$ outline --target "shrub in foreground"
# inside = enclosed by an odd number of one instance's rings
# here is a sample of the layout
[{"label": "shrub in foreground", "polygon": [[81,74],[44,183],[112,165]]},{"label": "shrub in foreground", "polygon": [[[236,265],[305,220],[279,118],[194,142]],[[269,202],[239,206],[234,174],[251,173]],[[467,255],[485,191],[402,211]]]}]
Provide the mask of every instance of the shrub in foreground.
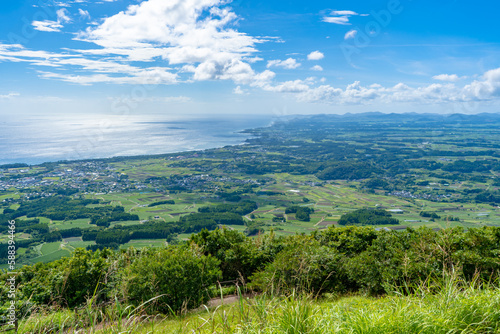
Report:
[{"label": "shrub in foreground", "polygon": [[176,312],[197,307],[208,301],[209,297],[207,290],[209,286],[214,284],[221,275],[219,268],[219,261],[211,256],[205,256],[196,250],[184,248],[171,247],[159,250],[153,250],[134,262],[127,270],[128,274],[125,280],[125,298],[135,306],[149,301],[149,309],[165,313],[172,311]]}]

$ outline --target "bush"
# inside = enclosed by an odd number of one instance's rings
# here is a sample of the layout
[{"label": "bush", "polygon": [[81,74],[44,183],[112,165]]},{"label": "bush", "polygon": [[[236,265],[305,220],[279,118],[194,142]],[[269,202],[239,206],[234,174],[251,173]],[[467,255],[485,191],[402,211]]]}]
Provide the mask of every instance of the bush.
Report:
[{"label": "bush", "polygon": [[325,230],[320,232],[313,232],[313,237],[320,242],[320,244],[334,249],[348,257],[350,257],[365,251],[373,242],[377,237],[380,232],[378,232],[374,229],[370,227],[363,227],[351,226],[336,228],[332,226]]},{"label": "bush", "polygon": [[211,256],[202,255],[197,250],[171,247],[159,250],[153,250],[137,260],[131,266],[125,284],[126,298],[136,306],[154,298],[147,306],[148,310],[157,311],[165,313],[198,307],[209,300],[208,287],[216,282],[221,275],[219,268],[219,261]]},{"label": "bush", "polygon": [[64,304],[73,307],[81,304],[93,296],[99,301],[105,300],[106,294],[102,284],[104,284],[109,264],[106,258],[113,253],[108,250],[93,252],[78,248],[74,253],[67,263],[63,276],[63,280],[58,282],[56,285],[59,289]]},{"label": "bush", "polygon": [[196,244],[203,251],[205,255],[211,255],[217,258],[220,262],[220,268],[222,272],[222,279],[225,281],[241,279],[247,280],[249,276],[258,270],[263,268],[267,263],[273,260],[273,255],[274,251],[273,246],[274,238],[273,234],[260,238],[248,238],[240,232],[223,228],[212,231],[203,230],[199,233],[191,236],[190,242]]},{"label": "bush", "polygon": [[351,281],[355,283],[354,289],[359,289],[367,293],[376,295],[391,292],[394,286],[413,286],[422,282],[429,278],[438,279],[443,272],[443,259],[439,257],[439,247],[437,243],[437,234],[429,228],[416,230],[408,229],[404,231],[377,231],[377,237],[365,251],[349,259],[345,264],[345,268]]},{"label": "bush", "polygon": [[346,291],[343,284],[346,280],[341,267],[342,255],[327,247],[321,246],[318,242],[309,240],[295,240],[298,242],[291,244],[277,255],[275,260],[267,265],[263,271],[257,273],[251,277],[253,287],[263,291],[288,295],[295,292],[318,295],[327,292],[338,291]]},{"label": "bush", "polygon": [[40,305],[53,305],[75,307],[80,306],[88,299],[94,296],[94,300],[99,303],[105,301],[109,287],[105,285],[110,281],[108,273],[109,266],[108,257],[112,256],[112,252],[108,250],[96,252],[85,251],[84,249],[79,248],[74,251],[73,256],[48,263],[38,263],[32,266],[24,266],[16,280],[19,284],[18,286],[19,292],[18,294],[19,300],[28,299],[33,303]]}]

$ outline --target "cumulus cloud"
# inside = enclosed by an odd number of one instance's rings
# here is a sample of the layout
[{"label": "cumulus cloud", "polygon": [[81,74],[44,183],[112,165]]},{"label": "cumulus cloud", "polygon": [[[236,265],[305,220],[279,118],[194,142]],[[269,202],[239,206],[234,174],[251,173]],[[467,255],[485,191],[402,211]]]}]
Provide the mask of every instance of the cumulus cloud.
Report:
[{"label": "cumulus cloud", "polygon": [[354,39],[356,36],[358,32],[357,30],[351,30],[347,32],[344,37],[345,40]]},{"label": "cumulus cloud", "polygon": [[122,57],[129,61],[144,61],[165,60],[170,65],[182,65],[183,69],[193,73],[193,80],[232,80],[239,84],[248,84],[257,79],[257,73],[248,65],[261,59],[253,56],[257,51],[256,44],[269,40],[265,38],[258,38],[239,32],[232,27],[238,19],[237,15],[225,6],[226,0],[149,0],[136,5],[129,6],[126,10],[108,18],[97,27],[88,29],[78,35],[77,39],[93,43],[102,48],[91,50],[79,50],[85,54],[106,56],[113,55]]},{"label": "cumulus cloud", "polygon": [[[180,75],[192,74],[186,81],[219,80],[231,80],[238,84],[261,86],[276,75],[268,70],[260,73],[253,70],[250,64],[263,60],[255,55],[257,52],[256,45],[274,39],[265,37],[254,37],[238,31],[234,27],[239,18],[227,5],[227,0],[146,0],[106,19],[96,26],[92,26],[77,34],[76,40],[91,43],[98,47],[76,50],[68,50],[69,55],[60,56],[46,52],[44,57],[40,57],[42,51],[31,51],[24,49],[0,51],[0,61],[4,60],[28,62],[35,65],[61,68],[61,72],[40,71],[41,77],[66,81],[85,85],[99,82],[120,83],[137,83],[155,74],[161,83],[174,83],[180,80]],[[72,22],[66,9],[62,8],[57,13],[58,17],[57,21],[33,21],[35,29],[46,31],[60,31],[64,23]],[[301,65],[287,60],[280,65],[286,68],[293,68]],[[81,17],[89,17],[88,12],[80,8],[79,13]],[[85,71],[77,75],[69,73],[68,69]],[[146,66],[153,62],[160,64],[152,69]],[[132,62],[142,62],[147,64],[139,64],[132,66]]]},{"label": "cumulus cloud", "polygon": [[470,84],[465,86],[462,94],[463,98],[472,98],[475,100],[488,100],[500,97],[500,67],[486,72],[482,77],[481,80],[475,80]]},{"label": "cumulus cloud", "polygon": [[322,20],[324,21],[322,22],[332,23],[342,25],[352,25],[349,21],[351,16],[366,16],[369,14],[360,14],[356,12],[348,10],[341,10],[339,11],[332,11],[329,16],[324,16]]},{"label": "cumulus cloud", "polygon": [[454,74],[451,75],[447,74],[443,74],[439,75],[433,76],[433,79],[441,81],[456,82],[460,80],[460,78],[458,75]]},{"label": "cumulus cloud", "polygon": [[307,59],[310,60],[320,60],[324,58],[324,54],[322,52],[318,51],[314,51],[309,54],[308,53]]},{"label": "cumulus cloud", "polygon": [[89,41],[105,48],[113,48],[127,50],[134,53],[134,48],[151,48],[157,50],[162,47],[161,52],[152,52],[151,58],[161,56],[173,64],[177,63],[198,62],[206,60],[218,60],[231,59],[235,56],[246,56],[256,51],[255,46],[260,40],[227,27],[237,20],[237,15],[227,8],[219,8],[225,2],[221,0],[174,0],[170,1],[158,0],[149,0],[137,5],[130,6],[127,10],[106,19],[102,24],[95,28],[89,28],[78,36],[81,40]]},{"label": "cumulus cloud", "polygon": [[324,85],[317,87],[312,87],[302,92],[297,97],[300,101],[309,102],[317,102],[341,104],[348,105],[369,104],[375,102],[383,103],[406,102],[418,102],[425,93],[428,99],[433,92],[436,96],[437,87],[426,88],[422,89],[413,89],[401,84],[396,85],[392,87],[383,87],[378,85],[366,87],[362,85],[358,80],[344,88],[344,89],[328,85]]},{"label": "cumulus cloud", "polygon": [[[325,84],[325,79],[318,80],[314,78],[281,82],[275,80],[276,74],[270,68],[296,69],[302,65],[295,58],[268,60],[266,70],[259,72],[252,68],[253,63],[265,60],[259,56],[257,47],[260,43],[280,40],[269,37],[255,37],[236,30],[238,17],[227,4],[227,0],[147,0],[131,6],[118,14],[107,17],[95,26],[91,26],[77,35],[76,40],[92,43],[91,49],[56,52],[29,50],[20,45],[10,45],[0,44],[0,61],[25,62],[38,67],[40,77],[83,85],[99,83],[132,84],[174,84],[180,82],[215,80],[232,80],[237,87],[232,91],[236,94],[245,94],[247,87],[259,88],[265,91],[294,95],[299,101],[339,104],[359,104],[404,102],[419,103],[442,103],[468,101],[487,101],[500,97],[500,68],[489,71],[473,81],[459,85],[459,79],[464,80],[455,74],[441,74],[432,78],[443,82],[413,87],[401,83],[391,86],[384,86],[374,83],[365,85],[357,81],[347,86],[337,87]],[[64,24],[72,22],[68,11],[63,8],[58,11],[57,21],[41,21],[32,23],[39,31],[60,31]],[[340,24],[350,24],[349,18],[361,14],[351,11],[332,11],[323,21]],[[325,55],[319,51],[313,51],[306,58],[311,61],[321,60]],[[355,30],[351,30],[343,37],[347,39],[355,37]],[[78,10],[80,17],[87,17],[88,11]],[[315,71],[324,70],[320,65],[309,68]],[[14,97],[15,95],[0,95],[2,99]]]},{"label": "cumulus cloud", "polygon": [[314,86],[315,80],[309,80],[303,81],[299,80],[280,83],[263,87],[267,91],[292,94],[296,96],[297,100],[304,102],[352,105],[366,105],[376,103],[409,103],[428,104],[457,103],[476,101],[487,101],[500,98],[500,68],[488,71],[482,75],[480,80],[476,80],[462,87],[458,86],[454,83],[436,83],[413,88],[401,82],[393,86],[385,87],[376,83],[366,86],[357,81],[343,88],[326,85]]},{"label": "cumulus cloud", "polygon": [[268,61],[267,68],[275,67],[279,67],[287,69],[295,69],[301,66],[301,64],[296,61],[297,60],[293,58],[289,58],[285,60],[274,60]]}]

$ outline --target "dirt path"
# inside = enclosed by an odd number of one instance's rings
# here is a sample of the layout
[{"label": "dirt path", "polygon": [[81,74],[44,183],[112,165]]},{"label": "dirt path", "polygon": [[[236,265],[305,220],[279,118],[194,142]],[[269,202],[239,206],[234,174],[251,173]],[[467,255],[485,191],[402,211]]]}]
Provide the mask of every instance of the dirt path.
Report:
[{"label": "dirt path", "polygon": [[[221,305],[225,305],[232,304],[239,301],[240,297],[241,296],[236,295],[228,295],[230,296],[226,296],[221,299],[220,297],[214,298],[213,298],[208,302],[207,306],[210,307],[216,307]],[[250,298],[255,297],[255,294],[247,293],[249,294],[246,294],[242,295],[243,298]]]},{"label": "dirt path", "polygon": [[320,224],[325,220],[327,216],[323,216],[321,220],[316,224],[313,226],[318,226]]}]

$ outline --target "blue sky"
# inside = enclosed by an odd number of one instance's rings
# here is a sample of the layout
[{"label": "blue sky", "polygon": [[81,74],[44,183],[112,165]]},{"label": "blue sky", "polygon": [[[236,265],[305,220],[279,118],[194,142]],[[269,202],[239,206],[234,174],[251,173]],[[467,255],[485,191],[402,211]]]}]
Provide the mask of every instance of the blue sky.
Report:
[{"label": "blue sky", "polygon": [[464,113],[497,112],[500,95],[500,36],[497,23],[500,4],[496,1],[423,0],[317,1],[133,0],[52,0],[28,1],[1,2],[0,8],[0,113],[5,116],[14,114],[85,113],[181,114],[254,113],[282,115],[289,114],[362,112],[368,111]]}]

